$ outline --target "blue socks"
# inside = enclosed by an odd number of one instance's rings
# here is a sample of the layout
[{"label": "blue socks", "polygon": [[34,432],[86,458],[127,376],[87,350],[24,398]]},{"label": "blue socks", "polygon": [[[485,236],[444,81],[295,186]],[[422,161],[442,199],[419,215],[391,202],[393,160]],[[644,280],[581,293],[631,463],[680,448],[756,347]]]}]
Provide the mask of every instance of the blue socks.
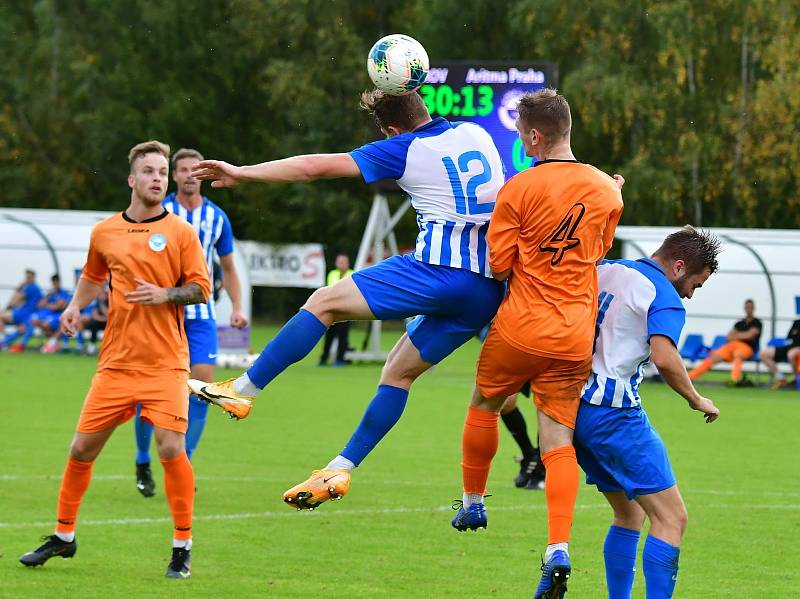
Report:
[{"label": "blue socks", "polygon": [[209,404],[200,400],[194,395],[189,395],[188,427],[185,440],[186,451],[187,457],[191,460],[193,452],[196,450],[205,427],[207,414],[209,408]]},{"label": "blue socks", "polygon": [[643,555],[643,568],[646,585],[646,595],[648,599],[671,598],[677,581],[678,565],[680,549],[669,544],[664,541],[652,536],[648,536],[645,543]]},{"label": "blue socks", "polygon": [[612,525],[609,529],[605,540],[604,549],[605,570],[609,599],[630,599],[635,573],[635,567],[637,552],[637,547],[640,535],[639,531]]},{"label": "blue socks", "polygon": [[137,449],[136,458],[136,464],[143,464],[150,463],[150,446],[153,433],[153,425],[140,419],[141,406],[137,404],[136,414],[134,421],[135,436]]},{"label": "blue socks", "polygon": [[358,466],[395,424],[403,413],[408,397],[408,390],[388,385],[379,385],[375,396],[367,408],[356,430],[341,453],[342,456],[348,459]]},{"label": "blue socks", "polygon": [[[189,402],[188,427],[185,441],[187,457],[191,460],[192,455],[198,445],[204,429],[209,405],[199,399],[194,395],[189,395]],[[134,421],[134,425],[137,449],[136,456],[136,464],[150,463],[150,447],[154,426],[140,419],[141,406],[139,404]]]},{"label": "blue socks", "polygon": [[327,328],[317,317],[307,310],[302,309],[284,325],[278,333],[267,345],[247,372],[250,381],[258,388],[262,389],[289,366],[303,358],[311,352],[324,334]]}]

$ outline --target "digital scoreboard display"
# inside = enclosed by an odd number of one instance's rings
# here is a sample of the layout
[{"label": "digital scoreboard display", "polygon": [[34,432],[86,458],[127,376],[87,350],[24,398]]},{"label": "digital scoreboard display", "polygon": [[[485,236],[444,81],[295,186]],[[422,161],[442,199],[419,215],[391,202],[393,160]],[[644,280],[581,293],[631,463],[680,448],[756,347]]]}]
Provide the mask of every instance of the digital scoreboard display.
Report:
[{"label": "digital scoreboard display", "polygon": [[533,160],[525,155],[515,126],[517,102],[524,93],[536,91],[545,87],[556,87],[556,66],[549,63],[448,62],[432,66],[423,85],[419,91],[432,117],[441,116],[453,121],[464,121],[473,122],[483,127],[494,140],[506,168],[506,179],[531,166]]}]

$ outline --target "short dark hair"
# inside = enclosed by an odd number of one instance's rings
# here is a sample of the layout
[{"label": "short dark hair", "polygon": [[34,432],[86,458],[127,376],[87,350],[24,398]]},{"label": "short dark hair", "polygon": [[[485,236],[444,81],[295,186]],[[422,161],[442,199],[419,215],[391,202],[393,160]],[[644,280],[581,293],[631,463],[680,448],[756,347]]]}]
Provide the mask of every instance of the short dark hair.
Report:
[{"label": "short dark hair", "polygon": [[746,299],[744,303],[744,304],[748,304],[749,303],[755,305],[755,304],[754,300],[750,299]]},{"label": "short dark hair", "polygon": [[56,273],[51,276],[51,281],[59,281],[60,283],[60,275]]},{"label": "short dark hair", "polygon": [[429,116],[428,110],[420,95],[416,91],[402,96],[391,95],[377,89],[365,91],[361,94],[360,107],[373,115],[376,123],[385,132],[390,125],[406,131],[412,131],[419,122]]},{"label": "short dark hair", "polygon": [[25,270],[25,274],[36,275],[36,274],[35,270],[29,268]]},{"label": "short dark hair", "polygon": [[524,94],[518,102],[517,109],[520,119],[528,130],[537,129],[549,139],[560,139],[570,134],[572,124],[570,108],[566,98],[558,93],[556,89],[546,88],[541,90]]},{"label": "short dark hair", "polygon": [[653,255],[669,261],[681,260],[685,262],[688,274],[697,274],[708,268],[712,274],[717,271],[719,266],[717,257],[721,250],[721,241],[708,230],[696,229],[689,224],[679,230],[667,236],[663,243]]},{"label": "short dark hair", "polygon": [[177,151],[173,154],[171,161],[173,169],[174,169],[178,161],[185,158],[194,158],[200,161],[204,160],[202,154],[197,150],[189,148],[182,148]]}]

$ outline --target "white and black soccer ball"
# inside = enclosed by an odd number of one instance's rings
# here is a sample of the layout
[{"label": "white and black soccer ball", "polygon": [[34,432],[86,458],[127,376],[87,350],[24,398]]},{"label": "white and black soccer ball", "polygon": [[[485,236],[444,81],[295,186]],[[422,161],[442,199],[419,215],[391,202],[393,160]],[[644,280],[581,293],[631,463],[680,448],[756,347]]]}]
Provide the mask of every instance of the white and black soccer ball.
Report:
[{"label": "white and black soccer ball", "polygon": [[418,89],[424,82],[429,70],[429,61],[427,53],[422,45],[417,41],[409,36],[401,34],[392,34],[382,38],[375,43],[369,52],[367,62],[367,67],[370,78],[378,89],[391,95],[406,95]]}]

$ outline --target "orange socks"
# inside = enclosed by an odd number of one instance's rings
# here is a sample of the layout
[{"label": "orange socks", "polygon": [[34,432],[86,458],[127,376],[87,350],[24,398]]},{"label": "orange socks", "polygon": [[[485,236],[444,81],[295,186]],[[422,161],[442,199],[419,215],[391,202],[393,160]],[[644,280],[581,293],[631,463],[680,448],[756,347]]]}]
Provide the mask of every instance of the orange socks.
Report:
[{"label": "orange socks", "polygon": [[552,450],[542,454],[542,461],[546,469],[545,492],[548,511],[548,544],[567,543],[569,540],[575,504],[579,486],[579,473],[575,450],[572,445],[567,445]]},{"label": "orange socks", "polygon": [[736,357],[732,362],[731,378],[734,382],[738,382],[741,378],[742,371],[743,365],[743,359]]},{"label": "orange socks", "polygon": [[498,424],[499,414],[486,411],[470,406],[467,415],[463,431],[462,442],[462,469],[464,492],[468,494],[477,494],[484,495],[486,491],[486,485],[492,460],[497,451],[499,439]]},{"label": "orange socks", "polygon": [[82,498],[89,485],[91,478],[93,462],[81,462],[69,456],[60,488],[58,499],[56,532],[65,535],[73,535],[75,528],[75,524]]},{"label": "orange socks", "polygon": [[693,369],[689,373],[689,379],[694,380],[711,369],[713,365],[712,358],[707,358]]},{"label": "orange socks", "polygon": [[194,475],[192,466],[185,453],[173,458],[160,460],[164,470],[165,492],[174,523],[174,540],[187,541],[193,537],[191,533],[194,495]]}]

